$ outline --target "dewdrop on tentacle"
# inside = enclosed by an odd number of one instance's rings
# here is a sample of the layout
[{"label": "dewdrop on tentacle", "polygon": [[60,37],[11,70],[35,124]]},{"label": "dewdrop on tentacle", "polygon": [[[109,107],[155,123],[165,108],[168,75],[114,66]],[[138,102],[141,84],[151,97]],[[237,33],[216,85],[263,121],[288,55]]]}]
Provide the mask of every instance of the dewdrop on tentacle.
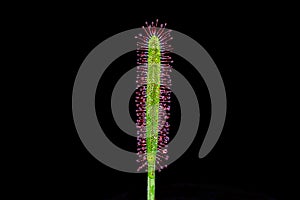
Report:
[{"label": "dewdrop on tentacle", "polygon": [[144,32],[134,37],[137,39],[137,74],[136,81],[137,85],[135,98],[137,119],[136,123],[137,131],[137,152],[138,157],[137,161],[140,165],[138,171],[144,168],[147,171],[150,178],[154,178],[155,169],[159,171],[167,166],[163,163],[170,157],[167,154],[167,150],[169,139],[169,129],[170,125],[169,121],[170,113],[171,91],[171,80],[170,76],[172,59],[169,54],[172,49],[168,42],[173,39],[170,34],[171,30],[165,30],[166,23],[158,26],[158,19],[155,23],[153,22],[142,27]]}]

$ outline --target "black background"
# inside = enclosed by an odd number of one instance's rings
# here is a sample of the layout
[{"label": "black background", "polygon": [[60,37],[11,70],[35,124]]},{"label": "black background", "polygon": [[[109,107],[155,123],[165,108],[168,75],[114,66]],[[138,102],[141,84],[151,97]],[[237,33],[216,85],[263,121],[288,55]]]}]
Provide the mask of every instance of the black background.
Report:
[{"label": "black background", "polygon": [[[125,199],[146,198],[146,174],[131,174],[117,171],[102,164],[87,151],[80,140],[73,122],[71,101],[73,85],[78,69],[89,52],[105,39],[122,31],[142,26],[147,21],[159,20],[168,23],[168,28],[179,31],[191,37],[204,47],[216,64],[223,78],[227,96],[227,116],[222,134],[214,149],[203,159],[198,159],[198,153],[209,123],[210,111],[210,102],[207,89],[202,78],[188,62],[176,55],[173,55],[175,68],[184,75],[194,88],[200,103],[201,117],[198,134],[192,145],[183,156],[157,175],[157,199],[163,199],[163,195],[182,194],[202,195],[208,199],[239,199],[252,199],[233,196],[244,195],[248,196],[255,195],[285,199],[292,192],[290,179],[292,174],[285,135],[287,131],[285,126],[282,101],[286,93],[280,82],[284,75],[279,69],[280,64],[274,52],[274,39],[278,21],[277,15],[263,10],[244,10],[229,12],[206,11],[205,7],[188,12],[186,8],[169,10],[165,8],[159,12],[148,13],[140,9],[130,12],[120,12],[113,8],[107,9],[108,13],[104,14],[105,7],[98,10],[80,9],[55,9],[45,12],[41,10],[27,20],[34,21],[41,16],[41,20],[34,25],[37,31],[32,37],[41,41],[35,48],[41,55],[42,63],[45,67],[39,70],[47,82],[41,92],[46,95],[45,111],[48,119],[44,136],[42,140],[45,146],[41,145],[47,156],[37,155],[36,159],[40,164],[34,167],[37,178],[33,187],[48,196],[73,198],[80,196],[101,199],[108,199],[121,195]],[[100,124],[111,131],[107,135],[115,144],[125,149],[134,150],[135,140],[122,133],[111,118],[109,99],[113,86],[121,75],[132,67],[135,61],[135,53],[131,52],[121,57],[112,63],[99,83],[96,96],[96,108]],[[179,106],[175,99],[173,103],[173,125],[180,121]],[[176,135],[176,124],[170,134]],[[253,199],[263,199],[263,197],[253,197]],[[128,103],[133,116],[134,111]],[[190,192],[187,188],[193,188]],[[102,94],[103,98],[98,97]]]}]

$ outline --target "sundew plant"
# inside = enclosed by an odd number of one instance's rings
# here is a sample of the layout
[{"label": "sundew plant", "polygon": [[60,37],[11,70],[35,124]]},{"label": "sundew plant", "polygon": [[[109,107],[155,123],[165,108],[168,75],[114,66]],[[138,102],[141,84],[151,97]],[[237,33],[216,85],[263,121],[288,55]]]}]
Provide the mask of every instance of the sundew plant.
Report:
[{"label": "sundew plant", "polygon": [[165,30],[166,23],[158,26],[158,19],[155,24],[153,21],[150,25],[146,21],[146,26],[143,26],[144,34],[141,33],[136,36],[137,42],[137,78],[136,82],[137,84],[136,97],[135,101],[136,105],[137,123],[136,121],[137,133],[137,141],[138,161],[140,164],[138,171],[144,168],[147,172],[147,200],[154,200],[155,196],[155,170],[159,171],[167,166],[164,161],[168,160],[167,150],[169,138],[168,136],[170,124],[169,124],[168,120],[170,116],[171,80],[170,76],[172,60],[169,54],[172,49],[168,42],[173,39],[170,34],[171,30]]}]

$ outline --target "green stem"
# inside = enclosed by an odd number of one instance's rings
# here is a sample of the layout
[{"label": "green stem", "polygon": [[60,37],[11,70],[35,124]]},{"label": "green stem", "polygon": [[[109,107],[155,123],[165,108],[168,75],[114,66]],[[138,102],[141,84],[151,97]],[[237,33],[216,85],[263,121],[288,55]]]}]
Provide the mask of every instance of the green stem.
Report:
[{"label": "green stem", "polygon": [[[154,173],[152,172],[148,172],[148,180],[147,183],[148,181],[147,187],[148,185],[147,192],[147,199],[150,200],[154,200],[155,196],[155,171]],[[152,174],[152,173],[154,174],[154,178],[151,177],[151,175],[149,175],[149,173]]]}]

